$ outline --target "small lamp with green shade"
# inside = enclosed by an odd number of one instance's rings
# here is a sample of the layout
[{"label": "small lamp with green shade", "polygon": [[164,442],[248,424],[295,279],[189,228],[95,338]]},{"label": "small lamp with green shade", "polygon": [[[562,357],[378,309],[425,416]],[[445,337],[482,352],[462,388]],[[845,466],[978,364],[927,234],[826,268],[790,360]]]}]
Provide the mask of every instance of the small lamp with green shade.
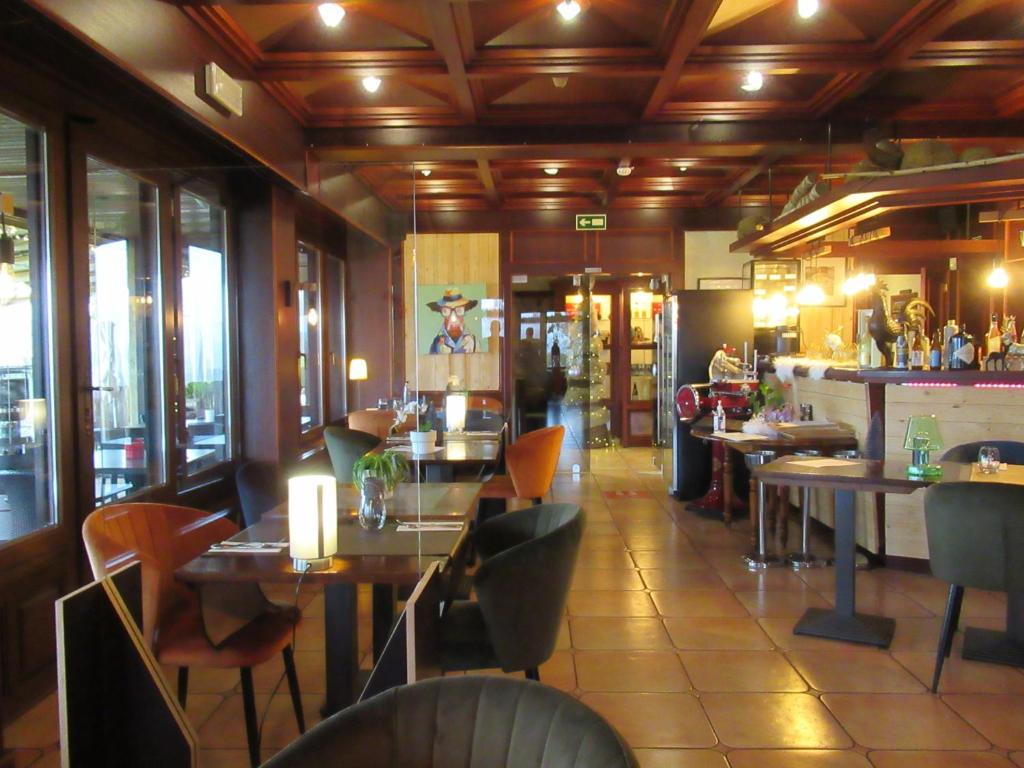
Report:
[{"label": "small lamp with green shade", "polygon": [[907,472],[912,477],[935,477],[942,474],[942,466],[930,462],[930,452],[941,450],[945,447],[939,432],[937,418],[933,415],[917,415],[910,417],[904,443],[904,448],[912,451],[912,460]]}]

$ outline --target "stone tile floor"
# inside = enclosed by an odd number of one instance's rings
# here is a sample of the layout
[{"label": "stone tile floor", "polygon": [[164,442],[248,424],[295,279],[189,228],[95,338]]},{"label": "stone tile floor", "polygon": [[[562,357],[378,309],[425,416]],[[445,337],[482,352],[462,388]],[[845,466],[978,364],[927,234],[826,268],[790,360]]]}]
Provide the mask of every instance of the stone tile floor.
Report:
[{"label": "stone tile floor", "polygon": [[[648,449],[608,449],[592,452],[590,472],[578,477],[560,473],[553,488],[554,500],[580,503],[587,512],[588,525],[558,651],[541,670],[542,681],[571,692],[606,716],[633,746],[644,768],[973,768],[1024,766],[1024,671],[959,660],[959,641],[945,668],[939,696],[927,692],[947,586],[928,576],[881,569],[858,573],[858,605],[896,618],[898,628],[891,650],[885,651],[791,635],[792,626],[806,607],[831,602],[832,571],[748,573],[740,560],[750,533],[744,522],[727,531],[721,523],[698,517],[667,496]],[[187,713],[199,732],[202,768],[247,767],[239,685],[234,671],[193,672]],[[59,766],[56,702],[52,695],[6,728],[4,741],[16,751],[18,768]],[[298,631],[296,657],[308,721],[315,721],[323,687],[322,597],[312,588],[300,596],[306,619]],[[255,671],[259,712],[268,707],[262,742],[267,757],[297,736],[285,686],[270,698],[282,674],[279,660]],[[1001,595],[968,592],[962,615],[972,625],[1002,627],[1005,602]],[[361,605],[362,637],[368,636],[369,604]]]}]

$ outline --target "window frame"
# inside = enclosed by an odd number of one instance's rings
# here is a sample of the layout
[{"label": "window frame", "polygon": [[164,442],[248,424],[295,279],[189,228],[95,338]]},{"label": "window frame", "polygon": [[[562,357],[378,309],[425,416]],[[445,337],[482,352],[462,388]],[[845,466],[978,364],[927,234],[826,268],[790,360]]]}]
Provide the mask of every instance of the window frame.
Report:
[{"label": "window frame", "polygon": [[[296,374],[298,378],[298,392],[300,399],[298,406],[300,418],[298,424],[300,445],[306,447],[320,440],[324,429],[328,422],[326,414],[328,406],[326,352],[324,325],[323,295],[324,289],[324,266],[327,256],[325,249],[311,240],[300,237],[296,239],[296,303],[297,323],[296,330],[299,335],[296,341],[297,356],[296,363]],[[301,346],[301,324],[307,322],[304,316],[299,310],[299,292],[309,290],[304,287],[304,283],[314,283],[316,287],[316,310],[318,314],[316,351],[318,356],[318,367],[317,371],[319,404],[317,410],[319,421],[311,424],[308,429],[303,429],[301,395],[303,386],[301,358],[303,354]],[[312,281],[298,281],[300,251],[304,249],[308,253],[315,256],[316,264],[316,279]],[[309,369],[307,360],[307,380]]]}]

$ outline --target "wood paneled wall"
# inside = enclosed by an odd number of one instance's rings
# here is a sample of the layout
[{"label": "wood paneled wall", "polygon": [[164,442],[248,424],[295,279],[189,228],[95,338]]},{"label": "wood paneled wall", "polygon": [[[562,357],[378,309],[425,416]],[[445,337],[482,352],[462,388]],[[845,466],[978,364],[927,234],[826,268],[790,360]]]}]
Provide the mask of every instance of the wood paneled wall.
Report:
[{"label": "wood paneled wall", "polygon": [[393,363],[392,346],[395,342],[392,260],[390,250],[357,232],[351,230],[348,240],[346,263],[346,315],[347,359],[362,358],[367,361],[368,380],[363,382],[350,382],[348,394],[350,411],[375,405],[379,397],[390,397],[401,388],[401,382],[396,380]]},{"label": "wood paneled wall", "polygon": [[[465,234],[420,234],[417,239],[416,254],[417,281],[419,285],[431,285],[484,283],[488,297],[498,298],[501,294],[499,240],[498,233],[469,233]],[[464,386],[472,390],[495,391],[501,389],[501,340],[496,344],[492,338],[489,351],[466,355],[421,355],[426,340],[420,339],[420,351],[415,348],[415,313],[413,309],[413,242],[410,236],[405,241],[403,249],[403,288],[406,310],[404,320],[405,344],[405,369],[412,388],[416,369],[419,365],[419,390],[424,391],[444,390],[450,375],[457,375]],[[430,312],[425,302],[438,299],[421,295],[419,312]],[[440,314],[436,314],[440,328]]]}]

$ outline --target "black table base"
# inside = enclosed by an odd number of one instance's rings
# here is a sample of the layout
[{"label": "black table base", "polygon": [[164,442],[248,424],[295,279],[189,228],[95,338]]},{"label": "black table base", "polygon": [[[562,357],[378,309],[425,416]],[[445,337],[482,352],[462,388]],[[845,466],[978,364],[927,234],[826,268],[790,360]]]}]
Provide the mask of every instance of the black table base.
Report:
[{"label": "black table base", "polygon": [[794,627],[794,634],[812,636],[886,648],[890,645],[895,629],[895,621],[889,618],[864,614],[843,615],[833,610],[810,608]]}]

